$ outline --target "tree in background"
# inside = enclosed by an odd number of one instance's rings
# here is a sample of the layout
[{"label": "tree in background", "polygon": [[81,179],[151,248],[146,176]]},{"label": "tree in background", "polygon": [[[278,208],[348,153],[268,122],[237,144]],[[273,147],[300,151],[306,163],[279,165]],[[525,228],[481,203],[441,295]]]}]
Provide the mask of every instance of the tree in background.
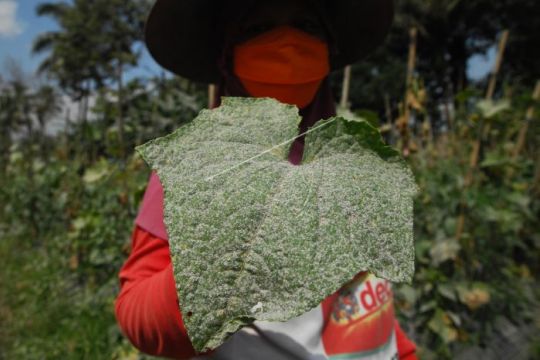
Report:
[{"label": "tree in background", "polygon": [[50,121],[62,110],[62,100],[56,88],[46,84],[39,87],[32,96],[33,110],[37,123],[39,126],[39,131],[41,135],[39,141],[41,149],[40,153],[43,160],[48,162],[47,139],[46,125]]},{"label": "tree in background", "polygon": [[528,88],[533,88],[536,80],[540,78],[540,37],[540,5],[538,1],[534,0],[502,0],[498,6],[501,8],[500,16],[502,17],[502,26],[510,30],[510,37],[504,64],[502,71],[506,78],[514,84],[518,83]]},{"label": "tree in background", "polygon": [[117,127],[119,142],[123,144],[124,131],[123,92],[123,75],[131,67],[136,66],[140,55],[137,45],[141,44],[143,23],[148,7],[148,0],[133,0],[129,1],[117,0],[74,0],[73,2],[49,3],[40,4],[36,10],[38,15],[51,17],[59,24],[60,30],[43,34],[36,39],[33,48],[33,53],[47,53],[48,55],[39,68],[40,72],[45,73],[57,82],[59,87],[75,101],[79,101],[79,119],[85,124],[87,117],[89,96],[98,89],[115,86],[118,110]]},{"label": "tree in background", "polygon": [[[377,109],[381,114],[385,113],[385,97],[391,101],[394,117],[398,102],[403,98],[406,73],[408,36],[410,27],[416,27],[418,31],[417,62],[416,70],[421,76],[432,99],[439,101],[445,101],[466,88],[471,82],[467,74],[467,64],[472,56],[485,54],[487,50],[496,45],[498,35],[505,29],[510,30],[510,39],[502,72],[506,78],[531,88],[540,76],[540,70],[538,48],[540,29],[540,4],[533,0],[503,0],[494,2],[486,0],[397,0],[396,20],[385,45],[364,61],[353,66],[353,78],[351,90],[351,104],[353,108],[366,108]],[[339,74],[333,78],[335,93],[340,94],[341,77]]]},{"label": "tree in background", "polygon": [[7,165],[9,161],[10,150],[13,140],[12,138],[13,134],[18,128],[20,124],[17,123],[16,112],[16,106],[13,94],[9,84],[5,83],[0,77],[0,155],[0,174],[4,174]]}]

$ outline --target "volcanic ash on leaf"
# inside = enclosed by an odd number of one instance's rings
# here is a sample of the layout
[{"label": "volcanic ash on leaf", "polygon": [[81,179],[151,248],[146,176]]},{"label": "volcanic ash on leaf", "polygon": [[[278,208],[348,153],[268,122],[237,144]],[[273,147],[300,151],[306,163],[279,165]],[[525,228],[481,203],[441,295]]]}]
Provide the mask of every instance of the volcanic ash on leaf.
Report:
[{"label": "volcanic ash on leaf", "polygon": [[165,218],[180,303],[188,333],[196,350],[202,351],[218,347],[233,333],[255,320],[286,321],[310,310],[360,272],[366,270],[394,282],[411,281],[414,269],[413,226],[413,198],[417,189],[411,172],[395,151],[384,144],[377,130],[366,122],[335,118],[319,122],[307,136],[303,165],[294,167],[286,159],[300,120],[297,109],[270,99],[225,98],[221,107],[211,111],[203,110],[198,117],[169,136],[152,141],[137,149],[152,168],[157,171],[165,192]]}]

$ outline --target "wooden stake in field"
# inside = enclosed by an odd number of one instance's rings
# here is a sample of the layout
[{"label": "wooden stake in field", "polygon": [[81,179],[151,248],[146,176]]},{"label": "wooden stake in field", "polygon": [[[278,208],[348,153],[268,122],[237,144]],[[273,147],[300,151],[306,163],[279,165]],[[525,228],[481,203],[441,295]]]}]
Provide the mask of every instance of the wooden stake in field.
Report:
[{"label": "wooden stake in field", "polygon": [[214,105],[215,107],[216,99],[216,85],[214,84],[210,84],[208,88],[208,108],[211,109]]},{"label": "wooden stake in field", "polygon": [[[502,34],[499,44],[498,53],[494,67],[490,76],[490,79],[486,93],[485,100],[492,101],[495,90],[498,76],[502,63],[509,36],[509,31],[505,30]],[[490,128],[490,123],[487,123],[480,126],[478,137],[474,144],[470,159],[469,169],[465,179],[465,187],[469,187],[472,183],[474,172],[478,164],[481,144],[484,137],[489,134]]]},{"label": "wooden stake in field", "polygon": [[499,44],[498,49],[498,53],[494,67],[492,72],[490,76],[490,80],[486,94],[486,99],[490,101],[493,97],[496,88],[497,78],[501,67],[509,36],[509,31],[505,30],[502,34]]},{"label": "wooden stake in field", "polygon": [[349,99],[351,79],[352,72],[351,65],[347,65],[344,70],[344,74],[342,90],[342,94],[340,103],[340,107],[343,109],[350,109]]},{"label": "wooden stake in field", "polygon": [[[474,173],[478,164],[481,145],[483,138],[489,134],[490,128],[490,123],[483,124],[483,121],[480,125],[478,136],[475,142],[474,142],[470,157],[468,170],[464,182],[464,190],[465,190],[472,185]],[[509,31],[505,30],[502,34],[500,41],[499,40],[498,52],[495,64],[491,74],[485,98],[487,100],[492,100],[495,90],[498,76],[502,63],[509,36]],[[459,215],[456,227],[456,239],[460,239],[464,230],[465,216],[465,208],[466,206],[462,200],[460,207],[460,215]]]},{"label": "wooden stake in field", "polygon": [[416,62],[417,42],[417,36],[418,32],[416,27],[410,28],[410,40],[407,70],[406,84],[403,116],[400,120],[398,126],[400,130],[402,139],[402,151],[404,156],[408,156],[410,152],[409,146],[410,140],[409,122],[411,114],[409,100],[410,98],[409,93],[410,93],[413,80]]}]

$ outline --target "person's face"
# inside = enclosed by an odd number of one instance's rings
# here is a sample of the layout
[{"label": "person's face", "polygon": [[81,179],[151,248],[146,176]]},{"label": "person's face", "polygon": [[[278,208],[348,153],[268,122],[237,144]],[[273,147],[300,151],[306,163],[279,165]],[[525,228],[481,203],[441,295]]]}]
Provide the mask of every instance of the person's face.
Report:
[{"label": "person's face", "polygon": [[286,25],[294,27],[316,37],[326,41],[326,32],[323,24],[315,9],[308,5],[306,1],[300,0],[274,0],[270,1],[259,1],[253,11],[237,25],[233,35],[234,43],[238,44],[265,32],[271,30],[276,27]]}]

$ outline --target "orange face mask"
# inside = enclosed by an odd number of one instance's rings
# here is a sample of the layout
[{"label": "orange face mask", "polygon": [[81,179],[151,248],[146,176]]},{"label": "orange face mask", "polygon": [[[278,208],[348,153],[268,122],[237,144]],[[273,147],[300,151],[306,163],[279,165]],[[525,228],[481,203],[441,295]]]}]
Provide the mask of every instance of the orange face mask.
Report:
[{"label": "orange face mask", "polygon": [[322,81],[330,72],[328,47],[325,42],[313,36],[289,26],[281,26],[238,45],[234,49],[234,72],[250,95],[256,97],[272,97],[284,103],[291,104],[303,108],[312,101]]}]

